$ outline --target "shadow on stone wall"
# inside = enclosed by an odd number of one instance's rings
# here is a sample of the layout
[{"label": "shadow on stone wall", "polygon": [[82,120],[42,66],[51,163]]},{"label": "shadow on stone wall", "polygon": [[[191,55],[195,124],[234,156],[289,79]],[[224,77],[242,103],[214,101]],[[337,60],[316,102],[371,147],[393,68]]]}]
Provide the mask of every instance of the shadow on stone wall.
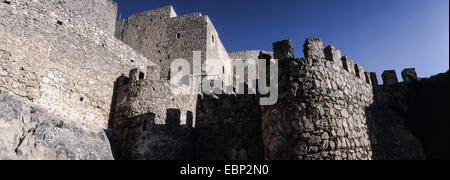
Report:
[{"label": "shadow on stone wall", "polygon": [[105,132],[108,138],[111,145],[111,149],[114,157],[114,159],[118,159],[117,155],[116,142],[113,135],[114,118],[116,106],[117,104],[117,97],[120,85],[119,83],[120,83],[119,79],[126,79],[121,77],[123,77],[123,75],[117,79],[114,83],[113,94],[111,101],[110,111],[108,121],[108,127],[106,131],[105,129]]},{"label": "shadow on stone wall", "polygon": [[231,95],[223,94],[211,96],[209,95],[200,96],[197,105],[197,113],[195,133],[196,140],[195,145],[196,149],[195,158],[199,160],[264,160],[264,149],[262,135],[261,106],[259,106],[257,96],[253,95]]},{"label": "shadow on stone wall", "polygon": [[375,103],[366,110],[368,130],[372,145],[373,154],[373,158],[377,160],[406,160],[429,159],[448,159],[449,135],[449,116],[448,112],[449,106],[448,85],[448,72],[426,79],[416,80],[406,83],[393,83],[389,85],[375,86],[374,93]]},{"label": "shadow on stone wall", "polygon": [[440,74],[427,79],[423,79],[420,81],[409,85],[408,102],[407,100],[408,110],[406,125],[422,142],[423,144],[427,159],[449,159],[449,82],[449,72]]},{"label": "shadow on stone wall", "polygon": [[401,114],[383,105],[374,104],[366,110],[366,115],[368,130],[368,134],[371,142],[372,156],[373,160],[421,160],[425,159],[422,144],[404,124],[404,115]]},{"label": "shadow on stone wall", "polygon": [[167,109],[167,116],[165,124],[155,124],[155,114],[149,113],[134,116],[118,124],[114,125],[113,131],[116,149],[115,154],[115,158],[119,160],[191,160],[193,156],[192,135],[192,119],[185,125],[180,125],[180,109]]}]

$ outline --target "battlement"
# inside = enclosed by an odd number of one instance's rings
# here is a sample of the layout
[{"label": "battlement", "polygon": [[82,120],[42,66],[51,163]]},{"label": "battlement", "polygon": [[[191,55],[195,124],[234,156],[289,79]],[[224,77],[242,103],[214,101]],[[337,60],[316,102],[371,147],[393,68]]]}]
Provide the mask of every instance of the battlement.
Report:
[{"label": "battlement", "polygon": [[[400,84],[407,84],[418,81],[419,79],[416,72],[415,68],[407,68],[403,70],[401,74],[403,79],[403,82],[399,82],[396,71],[394,70],[385,70],[381,76],[383,81],[383,82],[382,86],[387,87],[391,87],[396,86]],[[376,87],[380,85],[378,81],[377,75],[375,72],[371,72],[367,74],[369,78],[372,82],[374,87]]]},{"label": "battlement", "polygon": [[[354,63],[354,62],[350,57],[341,55],[341,51],[331,45],[327,46],[324,50],[321,40],[317,38],[307,38],[304,45],[304,53],[306,58],[319,59],[324,58],[329,61],[342,65],[341,67],[351,74],[356,76],[358,78],[363,79],[366,83],[371,84],[374,86],[379,86],[377,76],[375,72],[365,72],[362,66]],[[383,84],[385,86],[395,86],[399,83],[396,72],[393,70],[387,70],[382,74]],[[410,83],[418,80],[417,74],[414,68],[407,68],[402,71],[402,76],[404,80],[404,83]]]},{"label": "battlement", "polygon": [[[372,84],[370,74],[365,72],[363,67],[357,64],[355,65],[353,60],[350,57],[341,55],[341,51],[334,46],[330,45],[325,48],[323,46],[323,42],[318,38],[314,38],[310,37],[305,40],[303,51],[306,59],[312,59],[321,61],[325,64],[329,64],[327,62],[337,65],[335,68],[343,68],[346,72],[368,84]],[[294,59],[292,43],[290,40],[286,40],[277,42],[273,43],[274,49],[274,58],[281,60],[290,59]]]},{"label": "battlement", "polygon": [[161,77],[165,78],[169,78],[170,67],[171,61],[175,59],[182,58],[188,60],[192,65],[193,59],[193,51],[200,51],[202,63],[207,59],[215,59],[219,61],[223,64],[228,64],[229,55],[223,46],[218,34],[208,16],[204,16],[200,13],[195,13],[179,16],[174,11],[172,6],[167,6],[161,8],[134,15],[118,22],[117,26],[116,37],[140,52],[149,59],[157,64],[161,69]]},{"label": "battlement", "polygon": [[[307,38],[303,45],[304,58],[295,58],[292,42],[288,40],[273,43],[274,53],[259,50],[234,53],[227,53],[209,17],[196,13],[178,16],[171,5],[135,15],[116,23],[117,4],[111,0],[60,0],[56,1],[0,0],[0,17],[9,17],[0,19],[0,92],[6,91],[18,97],[24,105],[39,105],[56,115],[87,129],[92,129],[98,132],[108,128],[112,129],[114,145],[118,145],[118,159],[241,159],[372,159],[372,145],[368,135],[374,130],[368,128],[372,117],[384,112],[372,108],[373,104],[391,108],[384,105],[394,102],[403,101],[407,88],[406,84],[419,80],[414,68],[402,70],[403,83],[398,83],[396,71],[385,71],[382,76],[385,85],[379,87],[376,74],[367,72],[348,56],[343,56],[340,50],[331,45],[325,47],[319,38]],[[279,84],[278,102],[271,106],[259,106],[260,94],[226,94],[235,87],[229,86],[200,94],[179,94],[174,91],[170,79],[179,80],[178,76],[171,77],[169,69],[173,59],[184,58],[192,64],[193,51],[202,51],[201,60],[216,59],[218,64],[231,65],[229,55],[270,60],[274,58],[279,60]],[[207,71],[200,75],[203,83],[210,79]],[[228,80],[219,76],[213,83]],[[18,131],[21,135],[24,128],[20,127]],[[220,95],[216,90],[227,92]],[[197,151],[194,157],[190,151]]]},{"label": "battlement", "polygon": [[15,0],[8,3],[0,3],[0,16],[9,18],[0,18],[0,57],[4,51],[9,57],[10,61],[2,61],[0,71],[0,89],[9,90],[14,94],[20,97],[23,102],[40,104],[52,113],[57,114],[66,119],[88,127],[102,129],[107,127],[114,82],[118,76],[134,68],[141,68],[153,64],[146,58],[130,47],[115,38],[104,29],[110,25],[103,24],[110,21],[115,24],[115,12],[116,4],[111,4],[111,0],[89,1],[85,0],[77,1],[64,0],[60,1],[41,1]]},{"label": "battlement", "polygon": [[[263,130],[265,146],[265,159],[371,159],[371,148],[367,130],[365,111],[374,102],[373,93],[370,77],[370,73],[366,73],[361,65],[355,64],[352,59],[347,56],[342,56],[340,50],[331,45],[324,48],[323,43],[319,38],[307,38],[303,45],[304,58],[294,58],[292,43],[290,40],[279,41],[274,43],[274,57],[279,60],[279,99],[276,105],[264,107],[262,111]],[[349,156],[340,156],[344,154]],[[276,146],[269,146],[275,144]]]}]

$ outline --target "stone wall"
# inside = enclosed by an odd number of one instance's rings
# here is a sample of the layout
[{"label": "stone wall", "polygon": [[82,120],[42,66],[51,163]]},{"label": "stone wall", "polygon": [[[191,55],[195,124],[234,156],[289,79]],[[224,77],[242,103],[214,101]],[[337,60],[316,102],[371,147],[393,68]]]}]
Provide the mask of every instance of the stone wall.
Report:
[{"label": "stone wall", "polygon": [[87,19],[61,7],[56,1],[40,1],[14,0],[7,3],[0,1],[0,89],[9,91],[23,102],[27,104],[32,102],[46,108],[51,113],[90,128],[97,129],[107,128],[114,82],[121,74],[128,73],[130,69],[139,68],[143,69],[148,65],[154,64],[120,41],[110,36]]},{"label": "stone wall", "polygon": [[[383,85],[379,85],[375,73],[366,73],[362,67],[346,56],[341,56],[340,51],[332,46],[324,48],[322,42],[315,38],[308,38],[304,45],[304,58],[294,58],[292,43],[288,40],[274,43],[274,53],[260,52],[256,59],[279,59],[279,100],[275,106],[258,106],[259,95],[175,95],[171,90],[168,70],[171,60],[182,57],[192,62],[192,51],[197,50],[202,52],[202,60],[213,59],[225,66],[224,70],[232,71],[230,58],[209,18],[198,13],[178,17],[170,6],[132,16],[118,23],[115,35],[135,49],[112,37],[116,6],[111,0],[70,2],[62,0],[54,1],[1,0],[0,8],[0,159],[112,159],[112,153],[104,129],[112,128],[116,159],[220,159],[241,160],[266,159],[270,160],[289,159],[309,160],[314,159],[425,159],[424,152],[429,158],[446,157],[441,152],[448,152],[448,147],[436,145],[448,143],[448,116],[443,115],[449,104],[435,105],[449,90],[441,85],[448,83],[448,75],[421,81],[413,69],[406,69],[401,73],[405,82],[399,83],[394,70],[383,73]],[[256,57],[256,51],[231,53],[231,57]],[[429,119],[439,124],[440,128],[425,126]],[[219,77],[223,81],[230,81],[225,77]],[[425,134],[432,134],[432,140]]]},{"label": "stone wall", "polygon": [[264,159],[264,151],[262,139],[261,110],[258,97],[254,95],[204,95],[200,97],[197,103],[197,120],[195,132],[196,138],[195,151],[196,159],[205,160],[259,160]]},{"label": "stone wall", "polygon": [[268,51],[260,50],[249,50],[245,51],[241,51],[233,52],[229,53],[230,58],[233,60],[239,59],[242,60],[252,59],[257,60],[261,54],[267,54],[273,56],[273,53]]},{"label": "stone wall", "polygon": [[[416,101],[424,95],[416,94],[419,89],[414,87],[420,82],[414,69],[406,69],[402,72],[403,82],[399,82],[395,70],[384,71],[382,75],[383,85],[373,84],[375,100],[370,109],[370,119],[368,125],[371,132],[371,138],[374,156],[374,159],[397,159],[402,160],[425,159],[425,153],[422,143],[418,138],[419,133],[412,131],[411,127],[408,127],[408,123],[412,123],[417,116],[410,116],[420,110],[413,108],[425,105]],[[371,74],[372,81],[378,82],[376,73]],[[421,128],[426,126],[429,122],[420,124]],[[412,105],[411,102],[417,102]],[[425,106],[430,106],[430,104]]]},{"label": "stone wall", "polygon": [[[422,145],[403,123],[405,119],[406,94],[399,88],[395,73],[388,71],[383,75],[386,84],[380,87],[374,74],[368,73],[359,65],[355,65],[349,57],[341,55],[339,50],[332,46],[324,48],[321,41],[315,38],[308,38],[304,45],[305,58],[294,59],[292,45],[289,40],[274,43],[274,58],[279,59],[279,100],[275,106],[258,106],[259,95],[230,95],[222,94],[210,95],[206,94],[185,96],[175,95],[171,92],[168,80],[160,80],[157,66],[149,66],[147,72],[131,71],[130,76],[121,78],[115,83],[118,87],[115,100],[114,134],[123,159],[150,159],[255,160],[261,159],[274,160],[359,160],[382,159],[423,159]],[[404,78],[410,80],[416,79],[414,70],[404,70]],[[259,58],[266,59],[272,58],[270,54],[260,53]],[[168,123],[174,119],[176,123]]]},{"label": "stone wall", "polygon": [[206,23],[207,23],[206,27],[207,31],[206,38],[206,59],[201,60],[212,60],[223,66],[222,72],[213,72],[207,71],[204,66],[203,69],[207,75],[217,76],[223,82],[224,86],[233,86],[232,78],[230,76],[233,71],[232,67],[231,60],[220,38],[219,34],[215,28],[212,22],[208,16],[206,16]]},{"label": "stone wall", "polygon": [[113,155],[110,147],[110,143],[104,131],[98,131],[94,129],[87,129],[67,120],[49,113],[45,108],[35,104],[23,105],[18,98],[6,92],[0,91],[0,160],[13,160],[17,159],[24,160],[47,160],[51,159],[68,160],[113,160]]},{"label": "stone wall", "polygon": [[[303,160],[326,159],[348,159],[352,160],[361,159],[373,159],[366,121],[366,111],[373,101],[372,87],[366,73],[362,73],[360,66],[352,66],[352,62],[348,57],[341,58],[340,52],[331,46],[324,49],[321,40],[313,38],[308,38],[304,45],[305,58],[294,59],[292,46],[290,41],[282,41],[274,43],[274,55],[279,61],[280,67],[279,83],[280,95],[278,103],[273,106],[265,106],[262,111],[263,133],[266,159],[296,159]],[[361,70],[355,74],[355,67]]]},{"label": "stone wall", "polygon": [[112,127],[117,151],[116,157],[120,159],[156,159],[165,160],[182,159],[219,160],[223,159],[234,160],[256,160],[263,159],[263,149],[261,127],[261,108],[258,104],[258,98],[254,95],[175,95],[171,90],[169,82],[154,75],[158,68],[152,65],[146,73],[135,70],[131,71],[129,77],[120,77],[116,82],[116,91],[115,95]]},{"label": "stone wall", "polygon": [[149,59],[153,61],[161,67],[161,77],[165,78],[169,78],[169,71],[171,62],[176,59],[182,58],[188,60],[192,66],[193,51],[198,51],[202,52],[201,59],[203,63],[207,58],[214,59],[223,64],[229,64],[229,58],[227,53],[221,42],[220,38],[208,16],[203,16],[199,13],[194,13],[182,16],[177,16],[172,6],[168,6],[152,10],[129,17],[117,23],[116,37],[145,55]]},{"label": "stone wall", "polygon": [[[438,159],[449,159],[449,115],[448,111],[449,107],[449,71],[427,78],[420,78],[417,80],[406,83],[407,91],[406,95],[407,99],[406,104],[407,110],[406,119],[404,123],[407,128],[411,130],[415,137],[422,142],[424,152],[427,159],[435,160]],[[406,80],[411,78],[402,78]],[[416,152],[420,152],[418,149]]]},{"label": "stone wall", "polygon": [[177,95],[173,94],[168,80],[159,79],[159,68],[150,66],[147,72],[141,72],[137,69],[131,71],[129,77],[120,77],[116,83],[117,93],[116,91],[114,110],[113,132],[117,150],[117,158],[122,159],[172,160],[189,159],[193,158],[192,151],[192,128],[195,126],[196,106],[197,95]]},{"label": "stone wall", "polygon": [[112,0],[58,0],[59,6],[69,9],[73,13],[78,16],[83,16],[89,23],[93,23],[94,25],[110,35],[114,35],[115,31],[117,13],[118,11],[118,7],[117,3]]}]

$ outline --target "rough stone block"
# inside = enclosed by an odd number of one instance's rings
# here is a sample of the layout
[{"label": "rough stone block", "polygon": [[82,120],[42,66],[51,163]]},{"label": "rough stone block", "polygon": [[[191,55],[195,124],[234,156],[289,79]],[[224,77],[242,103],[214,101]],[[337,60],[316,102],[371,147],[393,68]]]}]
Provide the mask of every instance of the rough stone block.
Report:
[{"label": "rough stone block", "polygon": [[382,75],[383,82],[384,86],[392,86],[398,84],[398,80],[395,70],[386,70],[388,71],[384,71],[384,73]]},{"label": "rough stone block", "polygon": [[371,72],[370,75],[370,79],[373,85],[379,85],[377,77],[377,74],[375,72]]},{"label": "rough stone block", "polygon": [[405,83],[408,83],[413,82],[418,80],[417,74],[415,69],[414,68],[410,68],[408,69],[404,69],[402,72],[402,77]]},{"label": "rough stone block", "polygon": [[349,72],[352,73],[354,73],[354,63],[352,59],[351,59],[347,56],[343,56],[342,59],[343,68]]},{"label": "rough stone block", "polygon": [[293,48],[291,40],[282,40],[284,41],[280,41],[273,43],[274,57],[274,58],[279,60],[292,59],[294,58]]},{"label": "rough stone block", "polygon": [[148,66],[147,69],[147,74],[146,72],[147,76],[146,79],[151,80],[159,80],[160,78],[160,68],[157,66]]},{"label": "rough stone block", "polygon": [[371,74],[369,72],[365,72],[364,75],[364,76],[366,83],[371,84],[372,84],[371,78]]},{"label": "rough stone block", "polygon": [[355,73],[357,77],[364,79],[364,71],[363,67],[357,64],[353,67],[355,68]]},{"label": "rough stone block", "polygon": [[140,81],[138,80],[144,79],[144,73],[140,72],[139,69],[134,69],[130,71],[129,76],[131,82]]},{"label": "rough stone block", "polygon": [[342,58],[341,51],[335,48],[334,46],[330,45],[326,47],[324,51],[325,55],[325,59],[335,62],[339,62],[341,59]]},{"label": "rough stone block", "polygon": [[306,58],[319,59],[325,59],[325,55],[322,41],[318,38],[314,38],[311,37],[307,38],[304,44],[304,49],[303,51]]}]

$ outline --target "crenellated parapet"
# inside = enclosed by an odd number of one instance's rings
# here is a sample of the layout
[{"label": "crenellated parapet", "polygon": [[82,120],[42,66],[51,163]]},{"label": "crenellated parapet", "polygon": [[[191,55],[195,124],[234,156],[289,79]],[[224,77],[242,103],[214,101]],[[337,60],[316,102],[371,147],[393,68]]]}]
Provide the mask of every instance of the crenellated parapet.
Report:
[{"label": "crenellated parapet", "polygon": [[[354,65],[353,61],[347,56],[342,57],[340,51],[332,46],[323,47],[322,41],[317,38],[308,38],[304,44],[304,58],[293,58],[292,43],[288,40],[274,43],[274,56],[279,58],[280,63],[280,95],[278,103],[273,106],[263,107],[262,115],[265,152],[266,159],[372,159],[372,154],[366,122],[367,116],[366,111],[373,101],[372,87],[369,74],[364,72],[363,68],[359,65]],[[283,77],[287,72],[288,78]]]},{"label": "crenellated parapet", "polygon": [[131,16],[118,22],[115,36],[127,44],[135,49],[149,59],[158,64],[161,69],[161,77],[168,78],[170,74],[170,66],[172,61],[179,58],[185,59],[193,65],[193,51],[201,51],[201,61],[204,62],[208,59],[213,59],[225,65],[230,64],[228,53],[224,47],[216,30],[212,22],[209,17],[200,13],[194,13],[178,16],[171,5],[157,9],[151,10]]},{"label": "crenellated parapet", "polygon": [[[259,106],[258,101],[259,95],[243,94],[225,94],[227,88],[220,89],[211,94],[205,92],[199,95],[176,95],[171,91],[170,80],[160,76],[160,68],[156,66],[149,66],[145,69],[132,69],[128,76],[122,76],[117,81],[116,104],[114,114],[114,132],[123,158],[140,159],[229,159],[237,160],[260,159],[286,159],[313,160],[317,159],[350,160],[379,159],[384,147],[376,138],[386,139],[380,134],[370,134],[375,126],[380,126],[379,121],[372,116],[382,111],[373,107],[379,99],[374,97],[374,93],[380,92],[385,93],[384,88],[395,88],[398,83],[395,71],[387,71],[383,74],[384,86],[379,86],[375,73],[365,72],[364,68],[347,56],[342,56],[340,50],[331,45],[324,48],[321,40],[317,38],[308,38],[304,44],[304,58],[295,58],[293,45],[290,39],[273,43],[274,50],[273,57],[279,60],[279,96],[278,103],[272,106]],[[407,69],[402,74],[410,79],[416,79],[414,69]],[[258,53],[261,59],[272,59],[271,54]]]},{"label": "crenellated parapet", "polygon": [[[405,68],[401,73],[402,79],[403,77],[403,82],[399,82],[397,72],[394,70],[385,70],[381,76],[383,81],[383,82],[382,86],[387,87],[394,87],[403,84],[408,84],[413,83],[419,81],[415,68]],[[380,85],[378,82],[377,74],[375,72],[371,72],[367,74],[369,78],[373,83],[374,87],[379,87]]]},{"label": "crenellated parapet", "polygon": [[[170,67],[174,59],[183,58],[192,64],[199,55],[193,51],[201,51],[201,60],[214,59],[222,66],[225,75],[231,68],[230,55],[226,51],[210,18],[199,13],[178,16],[172,6],[168,6],[138,14],[122,20],[116,24],[117,4],[112,0],[60,0],[56,1],[0,0],[0,18],[0,30],[0,91],[16,96],[24,107],[38,105],[62,119],[46,133],[53,134],[68,125],[92,130],[92,136],[105,129],[112,130],[112,140],[118,159],[162,160],[212,160],[259,160],[265,158],[269,160],[362,159],[423,159],[422,145],[403,124],[413,119],[440,119],[428,114],[438,114],[436,108],[445,89],[442,85],[448,82],[448,76],[433,78],[427,81],[418,78],[415,69],[406,69],[401,72],[404,82],[399,82],[397,73],[393,70],[385,71],[381,76],[384,84],[379,84],[376,73],[367,73],[361,65],[332,45],[325,46],[319,38],[307,38],[303,45],[304,58],[295,58],[292,40],[285,40],[273,43],[274,52],[252,51],[233,53],[239,57],[249,57],[268,60],[278,59],[279,79],[278,103],[271,106],[260,106],[260,94],[227,94],[234,86],[220,87],[198,94],[176,94],[170,80],[179,79],[178,75],[171,78]],[[14,142],[5,139],[12,154],[21,157],[21,148],[31,144],[19,137],[35,132],[25,130],[32,127],[34,122],[20,121],[20,112],[14,123],[23,123],[15,131]],[[215,78],[202,68],[201,77],[203,84],[207,78],[229,83],[228,77],[213,74]],[[86,152],[75,153],[74,157],[90,157],[97,148],[89,148]],[[17,103],[8,94],[3,104],[6,109]],[[184,82],[188,76],[184,76],[178,83],[186,87]],[[62,158],[56,154],[45,158]],[[21,111],[26,119],[30,112]],[[42,156],[35,156],[26,158],[42,158]],[[6,119],[10,113],[6,111]],[[427,112],[422,109],[432,109]],[[65,148],[69,151],[79,151]]]},{"label": "crenellated parapet", "polygon": [[403,79],[405,83],[409,83],[414,82],[419,80],[418,76],[417,75],[416,70],[413,68],[406,68],[408,69],[404,69],[401,74]]},{"label": "crenellated parapet", "polygon": [[145,72],[138,69],[131,70],[128,77],[124,76],[120,77],[116,83],[116,94],[114,102],[116,102],[114,112],[113,133],[118,145],[120,159],[142,159],[155,160],[162,159],[166,160],[175,159],[188,159],[193,158],[191,148],[192,138],[191,134],[192,130],[195,125],[197,95],[177,95],[173,93],[170,84],[170,80],[159,78],[159,67],[155,66],[148,66]]},{"label": "crenellated parapet", "polygon": [[[374,102],[370,109],[370,126],[371,138],[374,154],[374,159],[424,159],[424,154],[422,144],[404,124],[408,123],[409,119],[408,114],[412,113],[410,101],[417,98],[415,94],[419,80],[414,68],[402,70],[403,82],[399,82],[397,74],[395,70],[385,70],[382,75],[383,84],[379,84],[378,82],[376,73],[370,73],[370,77],[373,82],[373,86]],[[391,139],[395,136],[395,140]]]},{"label": "crenellated parapet", "polygon": [[395,71],[396,70],[386,70],[388,71],[384,71],[382,75],[383,83],[384,86],[394,86],[398,84],[398,80],[397,75]]}]

